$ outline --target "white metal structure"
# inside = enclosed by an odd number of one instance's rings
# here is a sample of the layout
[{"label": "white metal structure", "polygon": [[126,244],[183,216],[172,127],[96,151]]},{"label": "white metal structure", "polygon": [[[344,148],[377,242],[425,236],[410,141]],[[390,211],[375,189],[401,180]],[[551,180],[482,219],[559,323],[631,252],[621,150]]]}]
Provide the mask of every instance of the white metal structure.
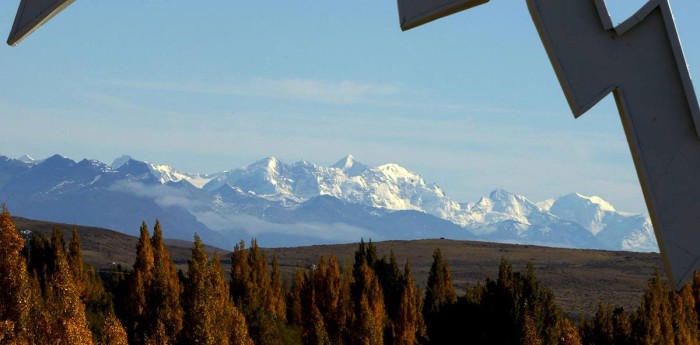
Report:
[{"label": "white metal structure", "polygon": [[[567,100],[575,117],[582,115],[610,93],[614,94],[615,98],[660,249],[668,279],[679,290],[700,266],[700,110],[683,53],[668,0],[651,0],[631,18],[614,28],[604,0],[526,0],[533,20],[556,73]],[[399,12],[411,19],[420,13],[403,14],[415,8],[414,2],[429,3],[424,0],[399,0]]]}]

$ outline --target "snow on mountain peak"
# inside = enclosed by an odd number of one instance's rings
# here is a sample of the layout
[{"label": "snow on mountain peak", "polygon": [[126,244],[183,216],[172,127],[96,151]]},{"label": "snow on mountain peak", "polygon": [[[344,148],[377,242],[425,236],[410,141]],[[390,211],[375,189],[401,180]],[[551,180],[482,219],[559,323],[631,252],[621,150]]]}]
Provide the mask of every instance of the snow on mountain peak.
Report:
[{"label": "snow on mountain peak", "polygon": [[110,166],[113,169],[117,169],[130,160],[132,160],[132,157],[128,155],[123,155],[117,158],[116,158]]},{"label": "snow on mountain peak", "polygon": [[338,168],[344,170],[352,168],[352,167],[354,163],[354,158],[352,154],[348,154],[347,156],[341,159],[336,163],[335,163],[332,167]]},{"label": "snow on mountain peak", "polygon": [[36,160],[34,159],[30,156],[26,154],[16,159],[22,162],[27,164],[31,164],[36,163]]},{"label": "snow on mountain peak", "polygon": [[161,184],[168,182],[178,182],[183,180],[188,181],[190,180],[190,176],[184,174],[174,169],[168,165],[161,165],[150,163],[148,163],[149,168],[154,176],[159,180]]},{"label": "snow on mountain peak", "polygon": [[[286,164],[271,156],[238,169],[210,175],[180,173],[170,166],[137,161],[126,155],[116,159],[111,168],[94,160],[86,160],[76,163],[57,154],[38,164],[17,164],[30,176],[34,175],[40,177],[37,181],[45,181],[50,173],[58,176],[47,184],[54,195],[78,188],[103,188],[116,179],[138,182],[159,189],[158,183],[179,187],[193,185],[204,190],[196,192],[197,204],[197,208],[189,212],[200,212],[209,199],[213,212],[251,212],[261,207],[265,214],[293,210],[320,196],[350,204],[361,204],[363,208],[385,210],[373,211],[391,215],[394,211],[419,211],[453,223],[484,240],[590,248],[654,251],[658,248],[648,215],[619,213],[613,206],[601,198],[574,193],[535,204],[523,196],[498,188],[475,203],[458,203],[452,200],[434,183],[426,184],[420,175],[394,163],[368,167],[356,161],[350,154],[331,167],[317,166],[307,161]],[[188,193],[195,190],[189,187]]]},{"label": "snow on mountain peak", "polygon": [[612,205],[603,199],[597,196],[590,196],[590,197],[582,195],[578,193],[573,193],[578,197],[587,200],[591,203],[596,205],[601,208],[601,209],[606,211],[615,212],[616,210]]},{"label": "snow on mountain peak", "polygon": [[594,235],[601,231],[605,226],[607,215],[616,213],[615,209],[612,205],[601,198],[596,196],[588,197],[575,192],[558,198],[552,205],[550,209],[551,213],[561,218],[579,223],[593,233]]},{"label": "snow on mountain peak", "polygon": [[344,171],[347,175],[352,176],[358,176],[364,172],[368,167],[365,165],[355,160],[354,156],[351,153],[346,156],[330,167],[337,168]]}]

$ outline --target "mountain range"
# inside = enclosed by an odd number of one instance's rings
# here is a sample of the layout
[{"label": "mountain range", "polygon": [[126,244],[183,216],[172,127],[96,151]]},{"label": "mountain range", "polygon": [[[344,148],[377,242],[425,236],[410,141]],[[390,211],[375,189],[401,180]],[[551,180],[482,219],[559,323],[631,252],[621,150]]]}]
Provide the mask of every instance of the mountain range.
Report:
[{"label": "mountain range", "polygon": [[287,164],[271,156],[240,168],[211,174],[182,173],[169,165],[155,164],[123,156],[109,164],[87,159],[77,162],[58,154],[42,160],[35,160],[26,155],[17,159],[0,156],[0,201],[6,202],[12,213],[19,216],[52,221],[103,227],[135,235],[142,221],[150,222],[159,219],[169,237],[190,240],[196,232],[209,244],[227,248],[241,239],[255,237],[261,245],[271,247],[353,242],[363,238],[376,240],[438,238],[465,239],[561,247],[637,251],[659,251],[648,215],[620,212],[600,197],[589,197],[575,193],[535,203],[522,196],[498,188],[476,202],[459,202],[452,199],[436,184],[429,184],[418,174],[394,163],[375,166],[362,164],[349,155],[328,168],[305,161]]}]

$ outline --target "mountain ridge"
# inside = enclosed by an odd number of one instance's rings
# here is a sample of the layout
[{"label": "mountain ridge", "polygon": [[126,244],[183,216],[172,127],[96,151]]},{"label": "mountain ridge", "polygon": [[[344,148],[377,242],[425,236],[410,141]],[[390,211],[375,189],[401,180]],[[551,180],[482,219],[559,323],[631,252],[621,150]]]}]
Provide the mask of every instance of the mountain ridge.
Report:
[{"label": "mountain ridge", "polygon": [[[181,172],[167,164],[157,164],[136,160],[126,155],[118,158],[110,165],[94,160],[73,161],[58,154],[43,160],[19,160],[0,156],[0,198],[16,209],[16,214],[47,219],[108,227],[128,233],[137,231],[128,224],[150,218],[172,217],[176,237],[188,240],[194,231],[210,243],[230,243],[251,235],[275,245],[294,243],[305,244],[354,242],[362,237],[380,240],[434,238],[470,239],[579,248],[643,251],[658,251],[651,223],[646,215],[620,212],[602,198],[572,193],[541,203],[535,203],[520,195],[499,188],[475,202],[458,202],[452,199],[435,183],[428,184],[420,175],[394,163],[368,167],[349,154],[330,167],[319,166],[305,160],[288,164],[272,156],[257,161],[249,165],[209,175]],[[127,222],[116,219],[130,215],[146,218]],[[88,208],[93,214],[87,214],[80,208]]]}]

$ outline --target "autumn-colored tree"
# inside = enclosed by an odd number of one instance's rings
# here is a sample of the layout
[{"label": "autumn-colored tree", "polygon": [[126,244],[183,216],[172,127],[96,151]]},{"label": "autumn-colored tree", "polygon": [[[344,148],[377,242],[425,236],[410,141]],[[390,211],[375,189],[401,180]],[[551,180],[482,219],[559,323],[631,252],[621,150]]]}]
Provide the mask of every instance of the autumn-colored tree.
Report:
[{"label": "autumn-colored tree", "polygon": [[249,328],[249,332],[256,343],[265,344],[278,344],[280,340],[278,326],[284,321],[279,318],[278,311],[284,310],[284,295],[281,289],[274,291],[269,271],[267,258],[257,245],[257,241],[253,238],[250,249],[246,249],[243,241],[236,245],[232,254],[231,285],[231,292],[237,307],[244,313]]},{"label": "autumn-colored tree", "polygon": [[560,308],[555,302],[555,298],[553,292],[549,289],[543,288],[536,277],[534,266],[530,262],[526,266],[526,271],[519,281],[519,290],[521,291],[514,296],[522,313],[532,315],[540,337],[545,345],[554,345],[559,344],[561,336],[562,314]]},{"label": "autumn-colored tree", "polygon": [[416,289],[409,262],[407,260],[405,265],[403,277],[403,290],[396,320],[395,321],[395,334],[393,344],[398,345],[412,345],[416,343],[417,336],[422,333],[421,326],[423,326],[422,314],[420,308],[422,296]]},{"label": "autumn-colored tree", "polygon": [[354,300],[354,315],[352,335],[352,343],[363,344],[383,344],[386,315],[382,290],[375,272],[369,266],[366,260],[361,258],[360,264],[354,266],[357,267],[353,272],[354,279],[352,291],[360,298]]},{"label": "autumn-colored tree", "polygon": [[[155,331],[156,333],[152,339],[156,339],[156,344],[173,344],[177,342],[182,327],[184,314],[180,300],[182,289],[178,275],[167,249],[164,244],[162,230],[159,221],[156,220],[153,236],[151,240],[153,249],[153,280],[148,298],[149,315],[157,322]],[[160,330],[164,328],[164,333]]]},{"label": "autumn-colored tree", "polygon": [[45,284],[45,280],[50,274],[49,269],[53,267],[53,252],[50,241],[42,232],[34,231],[31,236],[29,242],[28,273],[36,272],[40,283],[41,290],[43,291]]},{"label": "autumn-colored tree", "polygon": [[56,337],[52,342],[57,345],[88,344],[92,344],[93,337],[88,327],[85,311],[85,306],[81,300],[79,291],[67,259],[60,229],[53,232],[52,240],[54,261],[54,271],[46,285],[46,308],[50,315],[55,318],[58,327]]},{"label": "autumn-colored tree", "polygon": [[695,345],[699,344],[698,333],[698,318],[695,309],[695,301],[691,292],[692,288],[688,283],[678,292],[671,292],[671,299],[673,314],[673,319],[672,317],[676,344],[691,345]]},{"label": "autumn-colored tree", "polygon": [[630,317],[628,313],[622,307],[618,307],[613,310],[612,319],[613,317],[613,329],[614,343],[617,345],[623,345],[632,344],[632,325]]},{"label": "autumn-colored tree", "polygon": [[291,325],[300,326],[302,325],[303,319],[301,293],[306,283],[307,278],[304,270],[300,268],[295,273],[294,278],[287,294],[287,320]]},{"label": "autumn-colored tree", "polygon": [[139,239],[136,251],[137,251],[136,259],[133,266],[133,272],[129,275],[128,286],[127,304],[128,318],[130,322],[127,328],[130,334],[130,338],[133,344],[138,345],[144,344],[145,335],[152,325],[148,305],[148,295],[153,283],[154,253],[148,228],[145,222],[142,222]]},{"label": "autumn-colored tree", "polygon": [[208,256],[199,236],[195,235],[191,258],[188,262],[188,279],[185,288],[184,306],[185,316],[183,332],[183,342],[190,344],[214,344],[214,326],[216,321],[214,318],[215,307],[211,288],[211,284],[208,261]]},{"label": "autumn-colored tree", "polygon": [[230,296],[228,285],[225,280],[224,271],[219,256],[215,253],[208,270],[208,285],[210,297],[211,308],[213,313],[212,319],[214,322],[212,333],[213,333],[213,344],[220,345],[252,345],[253,342],[249,335],[246,321],[244,316],[234,304]]},{"label": "autumn-colored tree", "polygon": [[59,337],[59,333],[57,321],[47,308],[44,300],[42,291],[36,270],[30,279],[30,319],[33,321],[30,323],[29,334],[30,344],[50,344],[55,339]]},{"label": "autumn-colored tree", "polygon": [[268,310],[277,321],[284,322],[286,319],[285,291],[282,282],[281,274],[278,261],[276,256],[273,256],[272,263],[272,268],[270,276],[270,287],[267,298],[268,302]]},{"label": "autumn-colored tree", "polygon": [[87,279],[86,274],[85,266],[83,261],[80,238],[76,227],[74,225],[72,232],[72,237],[68,247],[68,262],[75,281],[76,287],[80,294],[81,298],[85,299],[86,292],[86,288],[85,284]]},{"label": "autumn-colored tree", "polygon": [[3,342],[12,342],[25,337],[30,325],[30,293],[29,278],[26,267],[26,261],[20,253],[24,245],[24,241],[17,231],[10,214],[3,203],[0,215],[0,322],[2,326],[0,330],[0,337]]},{"label": "autumn-colored tree", "polygon": [[239,311],[232,302],[229,302],[224,309],[226,313],[225,322],[224,324],[229,331],[229,345],[253,345],[254,343],[249,334],[245,317],[242,312]]},{"label": "autumn-colored tree", "polygon": [[615,343],[614,331],[613,314],[610,306],[599,302],[595,316],[593,325],[594,325],[593,331],[595,335],[595,343],[600,345],[613,344]]},{"label": "autumn-colored tree", "polygon": [[327,328],[328,337],[333,344],[341,344],[346,336],[349,319],[350,302],[349,290],[349,286],[345,286],[336,257],[330,254],[327,265],[323,256],[322,256],[314,273],[314,289],[316,290],[314,301],[322,317]]},{"label": "autumn-colored tree", "polygon": [[672,321],[672,307],[669,298],[669,293],[668,289],[661,279],[661,276],[657,273],[655,277],[649,280],[648,286],[642,298],[641,304],[637,311],[637,316],[635,319],[635,325],[633,330],[636,343],[651,344],[674,344],[675,339]]},{"label": "autumn-colored tree", "polygon": [[528,314],[526,314],[523,319],[521,331],[520,344],[525,345],[542,345],[543,343],[536,325],[534,319]]},{"label": "autumn-colored tree", "polygon": [[328,345],[333,344],[330,339],[329,335],[327,331],[327,327],[323,317],[318,309],[315,304],[312,303],[310,306],[309,326],[309,330],[303,333],[303,339],[306,345]]},{"label": "autumn-colored tree", "polygon": [[103,324],[102,329],[102,335],[100,339],[99,345],[128,345],[128,339],[127,334],[119,319],[115,316],[113,312],[109,312],[106,317]]},{"label": "autumn-colored tree", "polygon": [[384,296],[384,301],[387,311],[388,317],[392,320],[396,320],[403,292],[404,284],[404,280],[395,255],[392,250],[390,253],[389,259],[385,256],[380,260],[376,261],[374,265],[374,269],[378,277]]},{"label": "autumn-colored tree", "polygon": [[562,318],[561,323],[562,321],[560,328],[562,332],[561,336],[560,345],[582,345],[582,340],[579,331],[578,327],[571,322],[568,318]]}]

